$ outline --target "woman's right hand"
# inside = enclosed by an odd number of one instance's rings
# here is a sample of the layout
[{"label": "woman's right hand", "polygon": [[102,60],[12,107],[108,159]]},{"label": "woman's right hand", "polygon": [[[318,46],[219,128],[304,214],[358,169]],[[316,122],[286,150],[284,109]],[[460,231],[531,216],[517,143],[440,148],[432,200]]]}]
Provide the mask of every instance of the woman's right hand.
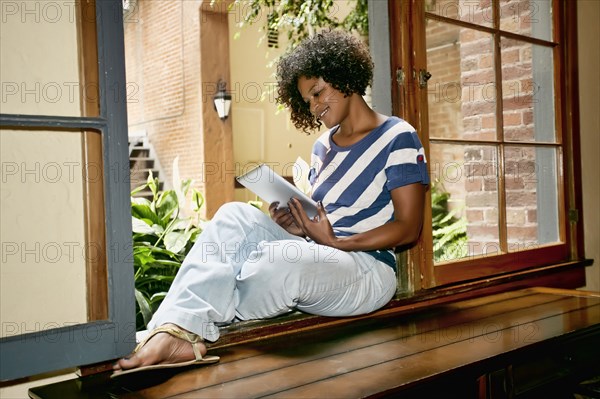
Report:
[{"label": "woman's right hand", "polygon": [[271,217],[275,222],[289,233],[295,235],[302,237],[306,237],[303,231],[296,223],[293,216],[288,208],[279,208],[279,202],[275,202],[269,205],[269,212]]}]

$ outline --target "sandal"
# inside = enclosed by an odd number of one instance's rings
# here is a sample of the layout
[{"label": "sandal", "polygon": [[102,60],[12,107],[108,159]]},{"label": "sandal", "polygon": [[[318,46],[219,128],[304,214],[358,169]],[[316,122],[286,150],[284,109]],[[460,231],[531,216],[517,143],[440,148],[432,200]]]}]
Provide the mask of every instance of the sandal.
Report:
[{"label": "sandal", "polygon": [[220,358],[217,356],[202,356],[200,352],[200,348],[198,344],[204,342],[203,338],[196,334],[184,331],[176,325],[170,325],[168,326],[162,326],[155,329],[143,340],[137,345],[133,352],[134,353],[138,352],[151,338],[160,333],[166,333],[175,337],[191,343],[195,355],[195,359],[186,362],[158,364],[117,371],[112,374],[110,378],[113,378],[138,372],[161,369],[167,369],[191,366],[193,365],[212,364],[218,362]]}]

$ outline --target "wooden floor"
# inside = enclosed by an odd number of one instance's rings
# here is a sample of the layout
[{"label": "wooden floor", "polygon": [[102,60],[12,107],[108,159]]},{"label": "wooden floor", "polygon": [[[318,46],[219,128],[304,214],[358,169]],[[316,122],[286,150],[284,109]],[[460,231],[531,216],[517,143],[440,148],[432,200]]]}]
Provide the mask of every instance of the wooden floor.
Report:
[{"label": "wooden floor", "polygon": [[[428,385],[444,389],[447,380],[461,378],[465,381],[475,381],[477,377],[503,367],[508,358],[512,362],[561,349],[565,345],[561,339],[600,332],[600,298],[546,289],[529,289],[483,297],[440,306],[411,314],[384,313],[376,317],[344,322],[332,327],[214,350],[208,353],[222,356],[219,364],[180,371],[176,373],[162,371],[116,382],[107,380],[106,374],[32,389],[29,394],[34,398],[103,397],[144,398],[237,398],[244,397],[301,398],[347,398],[394,395],[404,390],[408,393]],[[481,393],[481,385],[462,387],[465,392],[473,393],[474,397]]]}]

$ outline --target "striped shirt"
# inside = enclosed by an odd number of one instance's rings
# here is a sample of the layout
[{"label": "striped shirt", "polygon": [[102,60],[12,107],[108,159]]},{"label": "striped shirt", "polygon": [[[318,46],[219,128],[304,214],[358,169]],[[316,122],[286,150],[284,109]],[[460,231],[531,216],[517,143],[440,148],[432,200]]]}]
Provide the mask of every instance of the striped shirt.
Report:
[{"label": "striped shirt", "polygon": [[[390,191],[399,187],[418,182],[429,185],[429,180],[423,147],[413,127],[402,119],[392,116],[358,142],[348,147],[337,146],[332,139],[339,126],[336,126],[319,137],[313,147],[309,180],[312,186],[312,198],[316,201],[322,201],[336,236],[349,236],[376,228],[394,219],[394,210]],[[391,250],[367,251],[371,255],[395,269],[395,255]]]}]

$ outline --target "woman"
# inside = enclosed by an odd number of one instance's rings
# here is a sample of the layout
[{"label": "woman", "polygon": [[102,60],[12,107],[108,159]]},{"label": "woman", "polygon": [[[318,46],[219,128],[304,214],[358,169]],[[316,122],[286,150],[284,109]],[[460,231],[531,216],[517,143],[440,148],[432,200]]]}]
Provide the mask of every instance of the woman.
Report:
[{"label": "woman", "polygon": [[413,128],[401,119],[382,115],[371,109],[362,97],[372,80],[373,64],[367,49],[359,40],[344,32],[328,31],[308,39],[277,63],[278,101],[290,109],[294,126],[307,132],[317,129],[323,124],[330,129],[319,137],[314,145],[309,179],[312,185],[312,196],[319,204],[317,217],[309,218],[295,198],[287,204],[270,204],[270,217],[249,205],[236,203],[224,204],[203,232],[186,258],[168,294],[149,325],[153,330],[149,337],[139,345],[132,356],[119,360],[115,365],[115,375],[154,368],[217,362],[219,358],[207,355],[204,340],[215,341],[219,336],[218,325],[236,320],[260,319],[274,317],[296,309],[313,314],[329,316],[352,316],[374,311],[386,304],[396,292],[395,261],[392,247],[415,242],[420,232],[423,217],[424,195],[429,180],[422,146]]}]

